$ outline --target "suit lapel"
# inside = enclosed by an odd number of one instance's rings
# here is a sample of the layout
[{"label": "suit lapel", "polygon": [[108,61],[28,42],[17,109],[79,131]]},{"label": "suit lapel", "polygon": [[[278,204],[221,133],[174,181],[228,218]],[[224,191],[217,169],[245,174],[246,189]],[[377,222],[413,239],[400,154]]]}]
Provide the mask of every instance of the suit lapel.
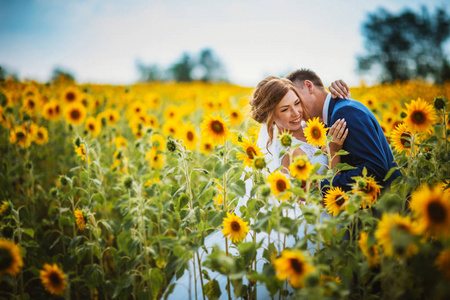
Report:
[{"label": "suit lapel", "polygon": [[329,124],[327,124],[329,128],[330,126],[331,128],[332,123],[331,125],[331,117],[334,110],[335,104],[336,106],[337,98],[331,98],[329,103],[328,112],[328,119],[327,119]]}]

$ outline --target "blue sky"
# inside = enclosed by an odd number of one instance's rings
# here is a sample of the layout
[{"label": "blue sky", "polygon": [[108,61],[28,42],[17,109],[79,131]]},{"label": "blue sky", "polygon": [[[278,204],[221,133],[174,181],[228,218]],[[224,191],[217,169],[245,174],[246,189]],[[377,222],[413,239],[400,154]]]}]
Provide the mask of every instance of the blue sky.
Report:
[{"label": "blue sky", "polygon": [[269,0],[199,0],[187,1],[175,0],[155,1],[133,0],[128,1],[118,0],[0,0],[0,64],[23,78],[47,81],[55,67],[60,67],[73,73],[78,81],[117,84],[129,84],[135,82],[139,76],[136,66],[137,61],[147,64],[156,63],[165,68],[179,59],[184,51],[194,55],[207,46],[212,48],[225,65],[230,81],[247,86],[254,86],[267,75],[282,75],[296,68],[305,67],[315,70],[328,85],[332,80],[342,78],[352,85],[358,85],[362,79],[371,84],[375,78],[374,73],[361,77],[356,71],[357,64],[356,55],[364,53],[364,41],[361,30],[367,14],[382,6],[392,12],[399,12],[407,7],[417,12],[424,3],[432,14],[436,7],[445,7],[449,12],[450,6],[445,0],[378,0],[374,1],[348,0],[335,1]]}]

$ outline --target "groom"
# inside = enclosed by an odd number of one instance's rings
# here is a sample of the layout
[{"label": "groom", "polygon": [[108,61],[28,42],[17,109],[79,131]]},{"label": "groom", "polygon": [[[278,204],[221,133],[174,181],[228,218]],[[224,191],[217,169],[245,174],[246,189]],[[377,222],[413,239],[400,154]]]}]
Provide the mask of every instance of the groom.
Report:
[{"label": "groom", "polygon": [[377,183],[388,189],[393,180],[401,175],[400,170],[395,170],[385,182],[384,179],[390,169],[397,166],[394,160],[392,152],[380,125],[372,112],[360,102],[350,99],[336,98],[332,98],[330,93],[326,90],[321,80],[314,71],[306,69],[301,69],[290,73],[285,78],[291,80],[301,96],[305,107],[308,111],[312,118],[317,117],[329,127],[335,123],[337,119],[345,119],[347,124],[348,131],[348,135],[343,145],[343,149],[349,152],[349,155],[341,156],[341,162],[346,163],[357,168],[352,170],[342,171],[333,179],[333,187],[340,187],[347,192],[351,189],[352,177],[361,176],[364,166],[367,170],[368,175],[373,175]]}]

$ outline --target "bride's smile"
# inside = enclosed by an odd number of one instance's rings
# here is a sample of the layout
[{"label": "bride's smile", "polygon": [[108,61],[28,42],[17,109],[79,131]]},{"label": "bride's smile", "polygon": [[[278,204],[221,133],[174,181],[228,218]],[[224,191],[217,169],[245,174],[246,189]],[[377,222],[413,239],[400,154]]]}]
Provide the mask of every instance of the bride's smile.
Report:
[{"label": "bride's smile", "polygon": [[274,120],[278,128],[286,129],[291,131],[295,131],[301,128],[301,122],[303,119],[303,109],[301,104],[301,100],[299,99],[298,95],[291,90],[290,89],[278,104],[275,109]]}]

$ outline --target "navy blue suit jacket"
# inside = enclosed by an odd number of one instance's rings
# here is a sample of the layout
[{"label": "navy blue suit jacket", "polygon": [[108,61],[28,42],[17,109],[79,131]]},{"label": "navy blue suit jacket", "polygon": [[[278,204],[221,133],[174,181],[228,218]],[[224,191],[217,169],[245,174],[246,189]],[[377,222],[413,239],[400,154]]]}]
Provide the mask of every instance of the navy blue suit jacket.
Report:
[{"label": "navy blue suit jacket", "polygon": [[[339,119],[345,118],[349,132],[342,148],[351,154],[341,156],[341,163],[346,163],[358,169],[342,171],[333,179],[333,187],[340,187],[346,191],[350,190],[349,184],[353,183],[352,177],[358,176],[362,176],[362,171],[365,166],[369,175],[373,175],[378,183],[384,187],[389,187],[392,181],[402,174],[397,169],[385,183],[384,179],[391,167],[398,167],[394,160],[392,152],[382,129],[373,113],[361,103],[352,99],[348,100],[339,98],[331,98],[328,111],[328,126],[330,127]],[[328,184],[328,182],[323,183]]]}]

